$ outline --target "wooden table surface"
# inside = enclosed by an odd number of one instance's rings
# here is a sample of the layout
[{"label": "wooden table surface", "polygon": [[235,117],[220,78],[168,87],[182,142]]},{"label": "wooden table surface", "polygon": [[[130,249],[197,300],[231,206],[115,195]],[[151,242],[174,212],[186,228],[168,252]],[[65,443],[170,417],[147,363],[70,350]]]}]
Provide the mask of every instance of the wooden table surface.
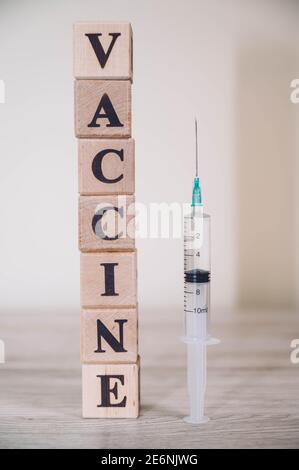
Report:
[{"label": "wooden table surface", "polygon": [[142,362],[141,391],[142,402],[141,415],[138,420],[85,420],[81,418],[81,373],[79,351],[79,312],[46,313],[48,312],[2,314],[0,318],[0,338],[6,342],[6,364],[0,364],[0,448],[7,448],[183,448],[299,448],[299,366],[290,363],[290,341],[299,337],[299,314],[289,312],[240,312],[231,314],[219,313],[214,320],[214,332],[222,341],[220,345],[209,347],[208,361],[207,414],[212,418],[210,422],[200,427],[191,426],[183,422],[182,418],[187,411],[184,345],[179,342],[178,337],[181,332],[181,312],[177,309],[166,309],[161,314],[140,308],[140,346]]}]

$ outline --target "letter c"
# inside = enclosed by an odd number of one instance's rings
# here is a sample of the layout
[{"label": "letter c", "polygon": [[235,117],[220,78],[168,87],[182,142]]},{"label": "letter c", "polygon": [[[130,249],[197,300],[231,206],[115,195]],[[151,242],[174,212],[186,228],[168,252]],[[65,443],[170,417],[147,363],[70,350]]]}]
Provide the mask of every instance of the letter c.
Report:
[{"label": "letter c", "polygon": [[104,157],[109,153],[113,153],[117,155],[122,162],[124,161],[123,149],[119,150],[113,149],[107,149],[100,151],[94,158],[92,164],[92,171],[94,176],[100,181],[104,183],[111,184],[116,183],[122,180],[124,176],[123,174],[122,174],[116,178],[112,179],[106,178],[103,173],[102,169],[102,165]]},{"label": "letter c", "polygon": [[121,235],[122,237],[122,232],[117,234],[116,235],[111,237],[107,236],[103,230],[101,223],[103,217],[107,212],[112,210],[113,211],[117,212],[122,218],[123,216],[123,207],[117,208],[119,207],[112,207],[108,206],[101,209],[94,214],[92,221],[92,228],[94,233],[99,237],[104,240],[109,240],[113,241],[118,239]]}]

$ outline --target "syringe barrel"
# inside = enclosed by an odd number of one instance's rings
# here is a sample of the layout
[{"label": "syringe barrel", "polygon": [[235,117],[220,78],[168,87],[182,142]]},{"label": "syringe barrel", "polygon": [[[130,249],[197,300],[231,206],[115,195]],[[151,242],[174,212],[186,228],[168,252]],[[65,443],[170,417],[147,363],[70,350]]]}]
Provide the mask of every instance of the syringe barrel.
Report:
[{"label": "syringe barrel", "polygon": [[193,340],[203,341],[209,336],[210,326],[210,282],[200,283],[194,283],[185,281],[185,336]]},{"label": "syringe barrel", "polygon": [[210,334],[210,275],[211,271],[210,260],[210,216],[203,214],[199,211],[197,213],[193,211],[191,214],[186,216],[184,225],[185,231],[185,252],[184,265],[185,273],[184,298],[185,320],[185,339],[188,341],[204,341],[208,339]]},{"label": "syringe barrel", "polygon": [[197,207],[197,211],[193,211],[189,214],[185,216],[184,221],[184,265],[185,272],[194,269],[202,269],[211,272],[210,240],[211,224],[211,219],[209,215],[201,213]]}]

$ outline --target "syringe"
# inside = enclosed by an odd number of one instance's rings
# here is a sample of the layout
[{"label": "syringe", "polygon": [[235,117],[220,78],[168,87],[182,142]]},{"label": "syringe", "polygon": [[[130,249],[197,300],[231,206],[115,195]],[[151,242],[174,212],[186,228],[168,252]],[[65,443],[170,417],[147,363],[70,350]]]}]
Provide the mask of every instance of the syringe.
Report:
[{"label": "syringe", "polygon": [[187,374],[188,378],[189,414],[184,420],[193,424],[206,423],[210,419],[204,415],[207,364],[206,359],[206,346],[220,342],[210,336],[210,274],[211,270],[210,263],[210,216],[203,213],[203,208],[200,183],[198,175],[198,154],[197,131],[197,120],[195,120],[196,154],[196,173],[193,186],[191,212],[184,219],[184,277],[185,281],[184,288],[185,334],[183,340],[187,345]]}]

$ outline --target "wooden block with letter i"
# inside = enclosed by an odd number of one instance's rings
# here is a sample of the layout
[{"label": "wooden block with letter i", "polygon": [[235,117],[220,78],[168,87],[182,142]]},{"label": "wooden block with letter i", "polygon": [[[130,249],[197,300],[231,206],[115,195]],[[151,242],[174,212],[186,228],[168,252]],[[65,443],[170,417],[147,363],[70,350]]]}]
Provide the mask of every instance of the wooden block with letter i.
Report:
[{"label": "wooden block with letter i", "polygon": [[75,126],[76,136],[80,138],[126,138],[131,137],[131,83],[128,81],[112,80],[75,80]]},{"label": "wooden block with letter i", "polygon": [[82,23],[74,24],[74,76],[79,79],[83,78],[104,79],[132,79],[132,29],[130,23]]},{"label": "wooden block with letter i", "polygon": [[81,303],[82,307],[104,308],[105,307],[132,307],[136,306],[137,300],[137,283],[136,260],[136,252],[110,252],[91,253],[81,253]]},{"label": "wooden block with letter i", "polygon": [[137,362],[137,357],[138,334],[137,327],[137,309],[133,308],[129,309],[125,308],[107,308],[103,309],[82,309],[81,314],[81,358],[83,363],[116,363]]},{"label": "wooden block with letter i", "polygon": [[137,418],[139,413],[139,360],[135,364],[86,364],[82,366],[83,397],[83,417],[88,418]]}]

